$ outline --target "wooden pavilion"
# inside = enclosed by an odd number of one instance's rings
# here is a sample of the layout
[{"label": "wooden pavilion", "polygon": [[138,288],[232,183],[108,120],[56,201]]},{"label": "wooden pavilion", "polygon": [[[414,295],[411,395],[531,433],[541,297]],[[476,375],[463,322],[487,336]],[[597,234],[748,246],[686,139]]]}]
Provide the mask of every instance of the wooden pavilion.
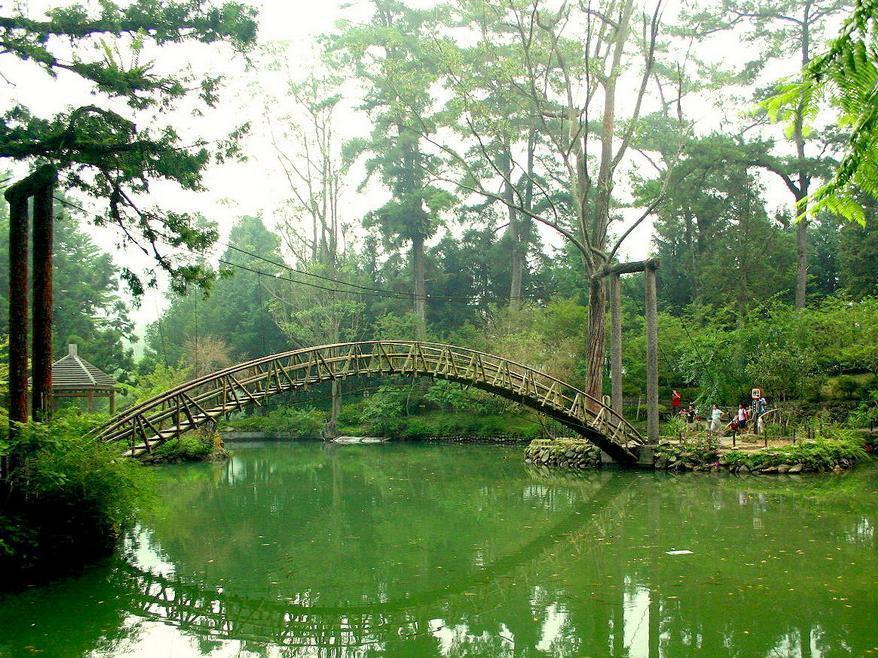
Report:
[{"label": "wooden pavilion", "polygon": [[78,356],[76,344],[69,344],[68,349],[68,354],[52,364],[52,382],[51,391],[54,407],[59,398],[87,398],[88,411],[94,411],[95,405],[95,398],[108,398],[110,413],[115,413],[115,395],[117,388],[117,383],[114,378]]}]

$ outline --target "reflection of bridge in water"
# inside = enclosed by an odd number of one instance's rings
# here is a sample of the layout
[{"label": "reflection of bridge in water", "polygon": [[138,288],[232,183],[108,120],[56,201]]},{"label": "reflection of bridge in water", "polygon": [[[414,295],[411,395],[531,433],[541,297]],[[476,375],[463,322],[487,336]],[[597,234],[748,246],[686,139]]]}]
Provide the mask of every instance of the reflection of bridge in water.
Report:
[{"label": "reflection of bridge in water", "polygon": [[643,443],[643,438],[622,416],[581,390],[554,377],[503,357],[449,345],[412,341],[367,341],[313,347],[268,356],[224,369],[181,385],[123,412],[98,431],[100,440],[126,442],[134,456],[142,455],[167,440],[250,405],[259,405],[269,396],[307,389],[311,386],[352,377],[420,376],[446,379],[470,385],[520,403],[557,420],[590,440],[620,463],[635,461],[634,448]]},{"label": "reflection of bridge in water", "polygon": [[292,647],[315,647],[323,656],[363,647],[435,633],[443,625],[439,619],[455,624],[508,598],[516,584],[512,574],[538,560],[544,553],[575,533],[577,539],[589,528],[600,528],[601,533],[619,522],[621,509],[630,502],[630,490],[612,486],[612,476],[600,475],[599,488],[587,499],[578,503],[559,523],[513,552],[485,567],[440,588],[409,595],[399,599],[344,605],[323,605],[302,593],[285,600],[274,595],[265,599],[232,594],[220,586],[173,576],[163,576],[129,565],[119,573],[125,589],[134,590],[131,613],[144,618],[168,623],[198,635]]}]

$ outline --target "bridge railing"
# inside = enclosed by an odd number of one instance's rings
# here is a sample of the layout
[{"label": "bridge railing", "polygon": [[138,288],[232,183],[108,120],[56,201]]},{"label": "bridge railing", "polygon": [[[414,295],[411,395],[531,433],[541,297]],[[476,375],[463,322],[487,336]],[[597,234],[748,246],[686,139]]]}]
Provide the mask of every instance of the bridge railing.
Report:
[{"label": "bridge railing", "polygon": [[557,378],[514,361],[483,352],[443,344],[413,341],[369,341],[320,346],[290,351],[253,360],[192,380],[126,410],[98,431],[97,436],[106,441],[128,440],[134,452],[141,439],[145,451],[151,451],[150,439],[160,442],[250,404],[258,405],[269,395],[301,389],[327,381],[344,379],[355,376],[402,375],[438,377],[473,385],[525,403],[564,421],[579,421],[585,430],[595,431],[619,446],[642,443],[642,437],[623,417],[595,398]]}]

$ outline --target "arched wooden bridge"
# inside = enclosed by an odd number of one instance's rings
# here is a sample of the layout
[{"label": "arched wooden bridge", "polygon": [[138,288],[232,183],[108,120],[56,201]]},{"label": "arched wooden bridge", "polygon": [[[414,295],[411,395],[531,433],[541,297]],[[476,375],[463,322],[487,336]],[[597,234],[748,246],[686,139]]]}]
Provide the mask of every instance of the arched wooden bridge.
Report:
[{"label": "arched wooden bridge", "polygon": [[251,405],[259,405],[272,395],[300,390],[328,381],[346,379],[350,377],[417,376],[440,378],[464,383],[520,403],[557,420],[596,444],[619,463],[631,463],[636,460],[632,448],[643,443],[643,437],[620,415],[583,391],[549,375],[503,357],[445,344],[395,340],[346,343],[312,347],[271,355],[230,367],[185,383],[126,410],[96,432],[99,440],[126,443],[133,457],[143,455],[167,440]]}]

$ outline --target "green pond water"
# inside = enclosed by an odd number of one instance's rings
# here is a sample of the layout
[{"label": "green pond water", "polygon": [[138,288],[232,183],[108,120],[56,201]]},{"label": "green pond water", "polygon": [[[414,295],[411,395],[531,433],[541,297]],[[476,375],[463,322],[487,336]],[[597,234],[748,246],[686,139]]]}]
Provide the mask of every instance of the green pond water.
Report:
[{"label": "green pond water", "polygon": [[325,446],[317,443],[233,444],[234,456],[228,463],[161,467],[159,500],[115,557],[52,584],[0,597],[0,656],[4,657],[389,656],[580,656],[677,657],[694,656],[878,656],[878,468],[870,464],[843,475],[771,478],[605,471],[574,478],[531,471],[522,462],[521,447],[430,445]]}]

